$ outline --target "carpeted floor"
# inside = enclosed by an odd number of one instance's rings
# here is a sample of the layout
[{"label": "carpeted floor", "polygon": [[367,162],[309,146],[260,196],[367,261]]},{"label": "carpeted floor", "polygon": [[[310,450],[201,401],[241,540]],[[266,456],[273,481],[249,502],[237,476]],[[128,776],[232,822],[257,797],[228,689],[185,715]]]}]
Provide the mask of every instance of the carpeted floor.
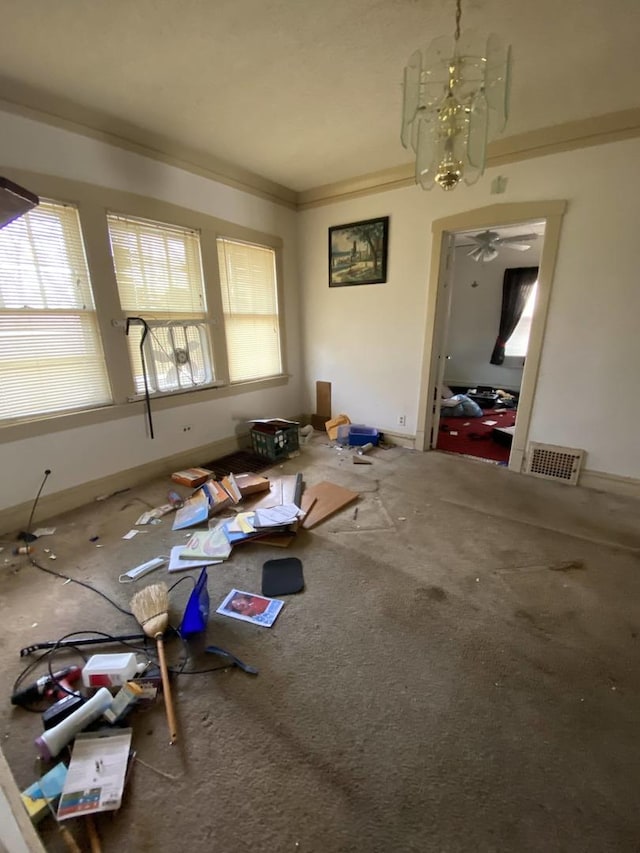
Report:
[{"label": "carpeted floor", "polygon": [[[372,465],[353,465],[351,451],[334,448],[319,434],[295,459],[279,464],[273,473],[303,473],[306,484],[329,480],[359,491],[359,501],[312,530],[302,532],[288,551],[248,544],[208,572],[211,613],[206,636],[190,642],[188,671],[219,667],[221,661],[203,652],[207,643],[225,647],[261,671],[255,677],[235,668],[175,677],[180,742],[170,748],[162,705],[130,717],[136,758],[120,812],[96,819],[104,852],[281,853],[438,853],[555,851],[637,853],[640,835],[638,738],[640,601],[640,502],[516,475],[506,469],[447,454],[375,449],[369,455]],[[20,786],[29,785],[43,768],[35,760],[34,738],[41,732],[39,716],[9,706],[8,694],[24,663],[17,654],[22,646],[84,628],[116,633],[136,631],[136,622],[88,589],[58,579],[11,555],[13,540],[6,540],[0,579],[0,669],[6,696],[0,710],[3,749]],[[170,517],[128,541],[122,539],[144,507],[163,503],[171,483],[168,477],[46,522],[57,532],[35,544],[37,562],[100,588],[126,610],[134,588],[164,576],[162,569],[133,586],[118,585],[118,574],[186,539],[170,530]],[[263,561],[286,555],[302,559],[306,590],[288,598],[273,628],[267,629],[217,615],[214,610],[232,587],[258,592]],[[171,592],[171,619],[179,619],[192,584],[184,581]],[[49,818],[41,826],[48,851],[65,849]],[[182,661],[183,646],[171,640],[166,647],[172,665]],[[70,824],[84,851],[88,848],[83,824]]]},{"label": "carpeted floor", "polygon": [[[493,440],[493,427],[509,427],[515,424],[517,412],[515,410],[499,411],[487,408],[480,417],[441,417],[438,436],[437,449],[452,453],[457,453],[504,463],[508,462],[511,449]],[[486,424],[485,421],[494,421],[494,424]]]}]

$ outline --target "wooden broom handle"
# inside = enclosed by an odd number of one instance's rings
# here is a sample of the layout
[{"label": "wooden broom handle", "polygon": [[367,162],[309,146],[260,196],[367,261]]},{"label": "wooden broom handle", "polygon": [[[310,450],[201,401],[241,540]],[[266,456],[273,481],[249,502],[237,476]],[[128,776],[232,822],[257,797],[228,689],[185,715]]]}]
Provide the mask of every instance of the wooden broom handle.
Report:
[{"label": "wooden broom handle", "polygon": [[85,819],[90,845],[91,853],[102,853],[101,845],[94,820],[92,815],[87,815]]},{"label": "wooden broom handle", "polygon": [[165,656],[163,639],[162,634],[158,634],[155,638],[157,643],[157,648],[162,680],[165,707],[170,736],[170,744],[174,744],[178,738],[177,725],[173,704],[169,676]]}]

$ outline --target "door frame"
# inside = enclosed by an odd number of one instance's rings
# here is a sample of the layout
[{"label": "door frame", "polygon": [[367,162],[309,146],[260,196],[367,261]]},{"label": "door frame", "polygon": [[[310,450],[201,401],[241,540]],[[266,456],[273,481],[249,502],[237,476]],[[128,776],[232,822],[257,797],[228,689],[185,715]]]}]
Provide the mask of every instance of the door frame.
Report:
[{"label": "door frame", "polygon": [[509,462],[509,469],[520,472],[523,466],[540,364],[550,298],[557,258],[562,220],[567,208],[567,200],[550,200],[544,201],[497,204],[471,210],[436,220],[432,224],[432,248],[427,297],[427,308],[415,448],[422,451],[434,448],[433,427],[435,419],[433,394],[438,382],[439,367],[444,356],[445,335],[448,318],[442,308],[442,285],[446,275],[446,254],[451,232],[515,225],[532,220],[545,221],[544,240],[540,259],[536,303],[531,326],[528,350],[522,377],[515,431]]}]

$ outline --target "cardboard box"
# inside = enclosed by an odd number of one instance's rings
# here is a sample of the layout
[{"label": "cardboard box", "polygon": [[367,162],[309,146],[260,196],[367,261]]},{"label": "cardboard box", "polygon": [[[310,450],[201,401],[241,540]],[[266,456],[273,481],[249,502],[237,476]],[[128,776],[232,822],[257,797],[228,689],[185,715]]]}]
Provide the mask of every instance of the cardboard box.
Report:
[{"label": "cardboard box", "polygon": [[338,416],[326,422],[325,427],[327,433],[330,440],[334,441],[337,439],[339,426],[351,423],[350,418],[344,414],[339,414]]},{"label": "cardboard box", "polygon": [[192,488],[196,488],[204,483],[215,474],[207,469],[194,467],[173,473],[170,478],[175,482]]},{"label": "cardboard box", "polygon": [[256,493],[269,491],[270,487],[270,483],[269,479],[257,474],[249,472],[235,474],[235,480],[240,492],[243,497]]}]

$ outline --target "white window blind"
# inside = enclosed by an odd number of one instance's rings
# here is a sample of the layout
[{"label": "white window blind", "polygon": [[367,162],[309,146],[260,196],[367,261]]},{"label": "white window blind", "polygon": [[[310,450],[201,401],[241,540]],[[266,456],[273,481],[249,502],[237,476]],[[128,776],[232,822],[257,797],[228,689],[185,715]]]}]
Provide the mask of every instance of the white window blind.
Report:
[{"label": "white window blind", "polygon": [[275,260],[275,252],[272,248],[235,241],[225,238],[218,238],[218,253],[229,369],[231,382],[248,381],[277,375],[282,372],[282,363]]},{"label": "white window blind", "polygon": [[93,298],[78,214],[73,206],[43,200],[36,208],[0,230],[0,420],[5,421],[76,409],[96,407],[111,402],[111,393],[97,325]]},{"label": "white window blind", "polygon": [[534,311],[537,289],[537,281],[533,287],[527,301],[520,319],[514,331],[506,343],[505,348],[505,356],[510,357],[525,358],[527,353],[532,320]]},{"label": "white window blind", "polygon": [[[207,313],[202,271],[199,234],[195,231],[168,224],[108,214],[108,222],[113,260],[121,306],[127,316],[143,318],[149,322],[149,331],[145,343],[145,359],[150,392],[161,393],[192,388],[211,383],[214,379],[208,329],[206,325]],[[129,350],[135,389],[139,393],[145,390],[140,345],[143,329],[142,325],[131,325],[129,337]]]}]

